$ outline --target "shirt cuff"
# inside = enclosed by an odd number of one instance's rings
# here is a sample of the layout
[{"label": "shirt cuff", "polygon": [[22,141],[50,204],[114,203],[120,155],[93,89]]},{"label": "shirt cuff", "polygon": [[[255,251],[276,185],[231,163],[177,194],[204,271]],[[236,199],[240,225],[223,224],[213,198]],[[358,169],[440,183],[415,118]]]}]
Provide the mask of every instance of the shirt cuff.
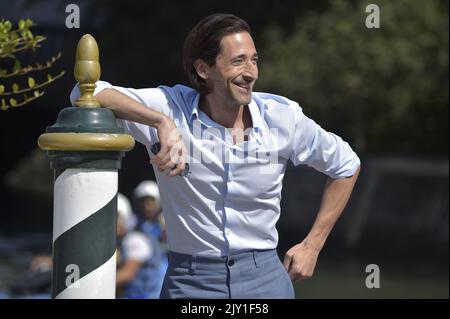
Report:
[{"label": "shirt cuff", "polygon": [[341,179],[350,177],[354,175],[359,167],[361,163],[359,158],[355,153],[353,158],[347,162],[344,166],[339,169],[339,171],[332,174],[329,174],[330,177],[334,179]]}]

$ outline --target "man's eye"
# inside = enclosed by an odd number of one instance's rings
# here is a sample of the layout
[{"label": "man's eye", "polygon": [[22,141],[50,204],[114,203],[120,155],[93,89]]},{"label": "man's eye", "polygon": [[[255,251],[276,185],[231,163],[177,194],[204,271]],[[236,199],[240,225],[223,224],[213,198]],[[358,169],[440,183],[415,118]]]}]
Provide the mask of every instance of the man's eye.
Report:
[{"label": "man's eye", "polygon": [[238,65],[243,63],[243,59],[236,59],[238,60],[233,60],[232,64],[234,65]]}]

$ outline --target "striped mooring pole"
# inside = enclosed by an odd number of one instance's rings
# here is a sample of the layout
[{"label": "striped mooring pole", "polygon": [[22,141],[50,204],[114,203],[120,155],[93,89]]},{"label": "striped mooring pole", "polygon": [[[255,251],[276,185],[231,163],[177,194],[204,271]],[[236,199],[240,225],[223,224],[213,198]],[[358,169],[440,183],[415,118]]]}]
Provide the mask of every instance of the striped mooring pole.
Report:
[{"label": "striped mooring pole", "polygon": [[93,95],[96,86],[95,82],[100,79],[100,70],[98,46],[94,38],[87,34],[80,39],[77,48],[74,72],[82,96],[75,102],[76,107],[64,108],[59,114],[55,124],[47,128],[46,132],[39,137],[38,144],[41,149],[47,151],[55,175],[54,190],[53,243],[52,297],[65,299],[74,298],[115,298],[116,266],[116,224],[118,181],[118,170],[125,152],[134,148],[134,139],[117,126],[114,114],[111,110],[101,107]]}]

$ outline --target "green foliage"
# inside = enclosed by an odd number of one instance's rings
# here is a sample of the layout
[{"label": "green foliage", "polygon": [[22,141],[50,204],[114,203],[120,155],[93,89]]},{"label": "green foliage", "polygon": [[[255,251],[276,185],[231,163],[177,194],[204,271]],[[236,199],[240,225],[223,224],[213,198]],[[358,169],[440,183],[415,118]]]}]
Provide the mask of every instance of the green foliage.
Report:
[{"label": "green foliage", "polygon": [[258,89],[285,95],[299,102],[305,113],[313,118],[328,130],[336,131],[352,142],[359,151],[375,152],[380,151],[397,152],[448,153],[448,48],[449,44],[448,3],[444,1],[399,0],[397,1],[377,1],[380,8],[380,29],[367,29],[364,22],[368,14],[364,11],[370,0],[357,3],[346,1],[332,1],[330,8],[322,13],[312,13],[301,19],[291,33],[284,32],[276,26],[267,28],[263,37],[263,45],[259,47],[261,62]]},{"label": "green foliage", "polygon": [[[60,53],[44,64],[37,63],[34,65],[23,66],[17,54],[29,50],[35,51],[46,38],[42,36],[33,34],[30,28],[36,25],[31,19],[19,20],[17,29],[13,29],[10,21],[2,19],[0,22],[0,63],[0,80],[2,81],[0,85],[0,110],[6,110],[11,107],[18,107],[26,104],[42,96],[45,92],[38,89],[51,83],[64,74],[64,70],[53,76],[49,72],[47,75],[47,80],[43,81],[37,82],[34,77],[28,76],[26,84],[21,88],[19,83],[10,79],[15,77],[20,79],[20,76],[26,75],[31,72],[37,72],[51,68],[56,61],[61,57]],[[28,92],[32,92],[32,96],[28,96]],[[3,65],[10,65],[10,67],[3,67]],[[7,89],[9,83],[10,90]]]},{"label": "green foliage", "polygon": [[[15,54],[18,52],[30,49],[34,50],[40,46],[39,43],[46,39],[42,36],[38,35],[34,36],[30,29],[32,27],[36,25],[32,20],[28,19],[19,21],[17,29],[12,29],[12,25],[10,21],[1,19],[0,24],[0,58],[15,58]],[[17,64],[17,67],[20,67],[20,64]]]}]

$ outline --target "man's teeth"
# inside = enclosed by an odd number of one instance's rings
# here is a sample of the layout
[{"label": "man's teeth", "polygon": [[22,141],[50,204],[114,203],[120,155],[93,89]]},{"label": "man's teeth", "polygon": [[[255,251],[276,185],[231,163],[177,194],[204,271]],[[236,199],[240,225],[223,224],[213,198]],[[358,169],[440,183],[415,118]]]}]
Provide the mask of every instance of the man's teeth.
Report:
[{"label": "man's teeth", "polygon": [[249,89],[249,85],[243,84],[235,84],[238,86],[245,89]]}]

